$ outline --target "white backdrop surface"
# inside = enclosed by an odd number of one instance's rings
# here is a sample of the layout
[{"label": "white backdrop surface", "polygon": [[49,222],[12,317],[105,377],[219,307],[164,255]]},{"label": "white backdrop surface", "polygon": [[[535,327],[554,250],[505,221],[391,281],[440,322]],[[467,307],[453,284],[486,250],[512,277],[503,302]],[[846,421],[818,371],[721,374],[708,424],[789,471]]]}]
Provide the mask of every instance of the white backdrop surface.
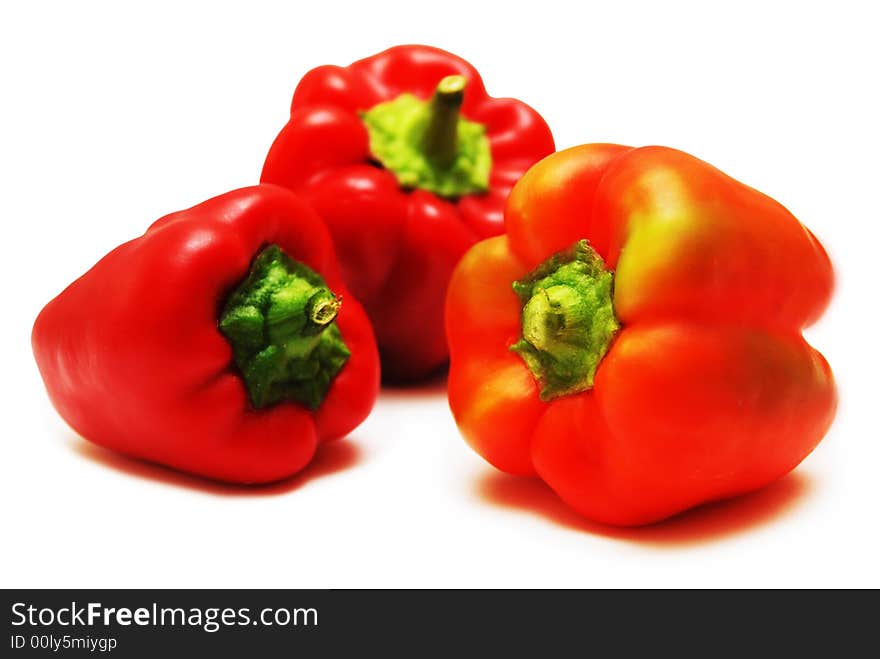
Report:
[{"label": "white backdrop surface", "polygon": [[[709,3],[439,2],[375,2],[365,3],[143,3],[6,3],[0,11],[3,98],[0,102],[0,181],[3,203],[3,427],[0,460],[3,536],[0,552],[0,586],[70,587],[761,586],[880,586],[878,379],[878,195],[880,139],[877,67],[880,57],[871,3]],[[301,74],[322,63],[344,64],[400,43],[430,43],[468,58],[481,72],[492,95],[521,97],[546,116],[560,148],[593,141],[669,145],[691,152],[783,202],[825,242],[840,277],[833,305],[807,336],[829,359],[839,381],[841,400],[837,421],[824,442],[793,474],[761,493],[687,514],[664,524],[639,530],[609,530],[577,519],[541,484],[498,474],[464,444],[448,411],[443,382],[383,393],[373,415],[347,440],[326,450],[306,473],[280,485],[251,491],[211,484],[94,448],[65,426],[48,402],[28,345],[31,325],[42,305],[118,243],[140,234],[154,218],[257,181],[266,149],[286,119],[292,91]]]}]

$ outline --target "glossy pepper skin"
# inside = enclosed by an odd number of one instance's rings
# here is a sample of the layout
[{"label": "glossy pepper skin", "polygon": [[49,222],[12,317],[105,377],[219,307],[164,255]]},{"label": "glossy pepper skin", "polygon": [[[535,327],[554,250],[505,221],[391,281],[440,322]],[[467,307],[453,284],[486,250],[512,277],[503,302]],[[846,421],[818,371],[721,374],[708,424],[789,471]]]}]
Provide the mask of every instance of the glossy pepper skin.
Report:
[{"label": "glossy pepper skin", "polygon": [[[448,355],[443,326],[443,301],[452,269],[466,250],[478,240],[503,232],[503,205],[512,186],[529,167],[555,149],[547,123],[532,109],[518,100],[489,97],[479,74],[470,64],[455,55],[427,46],[398,46],[345,67],[324,65],[307,73],[294,92],[290,118],[267,154],[261,181],[284,185],[304,197],[327,223],[335,241],[346,283],[364,306],[374,326],[382,360],[384,378],[401,381],[419,379],[445,364]],[[373,150],[364,117],[372,108],[409,94],[426,101],[447,76],[462,76],[466,85],[460,110],[461,117],[483,128],[491,154],[491,166],[485,191],[455,196],[438,195],[418,184],[402,185],[394,171],[381,165]]]},{"label": "glossy pepper skin", "polygon": [[[348,294],[339,274],[329,234],[316,214],[291,192],[268,184],[233,191],[155,221],[145,234],[114,249],[42,309],[33,328],[32,343],[36,360],[52,403],[68,424],[86,439],[113,450],[209,478],[236,483],[272,482],[296,473],[310,462],[319,443],[345,436],[367,416],[378,394],[379,372],[378,354],[369,322],[356,300]],[[350,353],[317,408],[287,400],[256,409],[233,357],[232,345],[219,328],[219,319],[231,293],[247,276],[256,255],[267,245],[278,246],[291,258],[318,273],[341,301],[330,298],[336,326]]]},{"label": "glossy pepper skin", "polygon": [[[592,144],[557,152],[532,168],[514,188],[506,208],[507,234],[478,243],[462,260],[451,279],[446,312],[451,355],[449,401],[458,424],[469,444],[497,468],[511,473],[541,477],[568,505],[592,520],[614,525],[639,525],[657,521],[699,504],[755,490],[788,473],[813,450],[829,428],[837,405],[833,376],[824,358],[804,341],[800,331],[820,316],[832,293],[832,267],[819,241],[779,203],[690,155],[668,148]],[[527,307],[512,288],[552,256],[585,239],[599,255],[613,284],[611,297],[616,322],[594,320],[587,328],[612,337],[608,346],[598,342],[599,363],[589,387],[581,380],[576,392],[560,395],[525,362],[524,323],[531,325],[536,342],[554,346],[571,316],[557,289],[547,288]],[[552,314],[534,315],[537,308],[551,308]]]}]

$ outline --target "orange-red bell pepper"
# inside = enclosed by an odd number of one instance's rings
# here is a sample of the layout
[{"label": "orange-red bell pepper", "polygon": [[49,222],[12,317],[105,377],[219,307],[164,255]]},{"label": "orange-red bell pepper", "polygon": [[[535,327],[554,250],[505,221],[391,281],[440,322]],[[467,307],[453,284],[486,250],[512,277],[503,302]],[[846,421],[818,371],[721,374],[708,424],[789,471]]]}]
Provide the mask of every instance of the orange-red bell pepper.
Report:
[{"label": "orange-red bell pepper", "polygon": [[833,279],[830,261],[816,238],[779,203],[690,155],[668,148],[594,144],[574,148],[547,157],[527,172],[511,193],[505,212],[507,234],[480,242],[466,254],[453,275],[447,299],[446,323],[451,353],[449,401],[459,427],[472,447],[498,468],[511,473],[540,476],[569,505],[592,520],[619,525],[636,525],[657,521],[698,504],[755,490],[788,473],[811,452],[829,428],[837,405],[834,378],[824,358],[803,340],[801,329],[818,318],[830,299]]}]

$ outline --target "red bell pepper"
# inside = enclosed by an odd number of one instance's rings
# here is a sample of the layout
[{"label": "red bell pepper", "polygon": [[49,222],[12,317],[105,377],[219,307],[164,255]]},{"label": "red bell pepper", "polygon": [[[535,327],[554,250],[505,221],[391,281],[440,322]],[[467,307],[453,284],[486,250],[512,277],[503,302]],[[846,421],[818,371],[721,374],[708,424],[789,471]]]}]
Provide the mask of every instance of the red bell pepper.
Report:
[{"label": "red bell pepper", "polygon": [[364,305],[376,331],[385,377],[398,380],[418,379],[444,364],[448,356],[443,327],[443,301],[451,272],[461,255],[476,241],[503,231],[503,206],[510,189],[527,168],[554,150],[551,132],[541,117],[521,101],[488,97],[478,72],[469,63],[447,52],[424,46],[399,46],[345,67],[323,65],[307,73],[294,91],[290,119],[269,151],[260,180],[285,186],[306,198],[329,225],[348,286]]},{"label": "red bell pepper", "polygon": [[634,525],[656,521],[698,504],[755,490],[788,473],[810,453],[828,430],[836,408],[835,382],[827,363],[801,336],[801,329],[818,318],[830,299],[833,277],[829,259],[816,238],[779,203],[688,154],[662,147],[638,148],[603,144],[582,146],[554,154],[533,167],[512,190],[506,209],[507,234],[478,243],[462,260],[452,278],[446,305],[451,357],[448,400],[465,439],[494,466],[511,473],[540,476],[566,502],[588,518],[611,524]]},{"label": "red bell pepper", "polygon": [[35,322],[32,339],[35,357],[53,405],[70,426],[88,440],[117,451],[210,478],[237,483],[259,483],[277,480],[297,472],[311,460],[319,443],[346,435],[367,416],[377,396],[379,376],[378,355],[369,322],[356,300],[347,293],[337,269],[330,236],[316,214],[288,190],[266,185],[233,191],[158,220],[141,236],[114,249],[46,306]]}]

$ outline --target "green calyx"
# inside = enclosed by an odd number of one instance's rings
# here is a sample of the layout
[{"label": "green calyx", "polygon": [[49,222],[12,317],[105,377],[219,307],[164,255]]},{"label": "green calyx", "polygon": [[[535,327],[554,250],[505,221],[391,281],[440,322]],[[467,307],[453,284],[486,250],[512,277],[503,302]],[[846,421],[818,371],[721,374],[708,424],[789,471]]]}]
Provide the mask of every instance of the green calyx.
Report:
[{"label": "green calyx", "polygon": [[259,252],[247,277],[228,297],[220,317],[219,328],[232,346],[235,361],[244,379],[251,403],[257,409],[285,400],[297,401],[315,410],[320,406],[333,380],[349,358],[350,353],[335,322],[342,301],[326,285],[320,275],[301,263],[292,260],[275,244]]},{"label": "green calyx", "polygon": [[568,249],[552,256],[525,277],[512,284],[522,303],[522,337],[510,348],[522,358],[540,385],[540,398],[545,401],[591,389],[599,365],[620,326],[613,309],[613,273],[605,269],[604,262],[586,240],[580,240]]},{"label": "green calyx", "polygon": [[483,125],[463,119],[459,113],[467,80],[462,76],[454,75],[441,79],[430,102],[405,93],[392,100],[375,106],[361,115],[369,135],[370,150],[375,159],[394,174],[402,187],[425,189],[445,198],[452,198],[488,191],[492,161],[489,143]]}]

